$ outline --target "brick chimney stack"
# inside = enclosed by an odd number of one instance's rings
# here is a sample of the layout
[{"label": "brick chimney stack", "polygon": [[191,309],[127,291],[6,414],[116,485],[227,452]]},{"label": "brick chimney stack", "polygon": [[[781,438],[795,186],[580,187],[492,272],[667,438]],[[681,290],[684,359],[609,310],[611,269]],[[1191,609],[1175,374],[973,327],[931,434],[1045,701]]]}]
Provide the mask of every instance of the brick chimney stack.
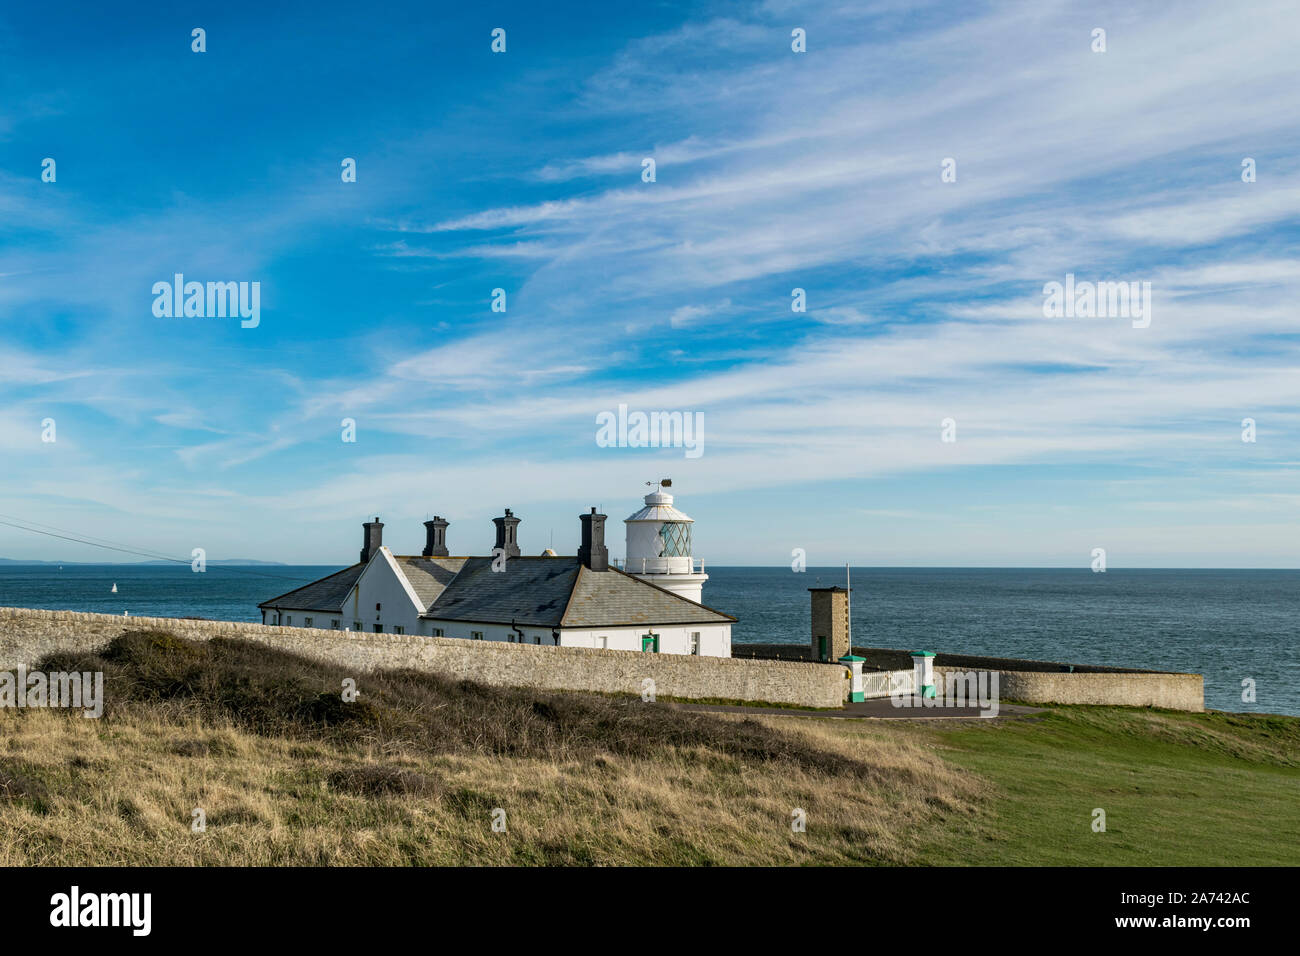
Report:
[{"label": "brick chimney stack", "polygon": [[496,540],[495,549],[501,549],[507,558],[520,556],[520,551],[517,540],[517,527],[521,520],[513,515],[510,508],[506,508],[504,516],[493,519],[496,529]]},{"label": "brick chimney stack", "polygon": [[426,545],[422,553],[424,557],[438,556],[449,557],[449,552],[446,546],[446,532],[449,522],[436,514],[432,520],[423,523],[426,529]]},{"label": "brick chimney stack", "polygon": [[604,526],[607,516],[603,514],[598,514],[596,508],[592,507],[590,513],[580,515],[581,527],[581,544],[577,554],[582,565],[593,571],[607,571],[609,567],[607,547],[604,542]]},{"label": "brick chimney stack", "polygon": [[367,564],[382,545],[382,532],[383,526],[377,515],[372,522],[366,522],[363,526],[364,530],[363,547],[360,553],[359,561]]}]

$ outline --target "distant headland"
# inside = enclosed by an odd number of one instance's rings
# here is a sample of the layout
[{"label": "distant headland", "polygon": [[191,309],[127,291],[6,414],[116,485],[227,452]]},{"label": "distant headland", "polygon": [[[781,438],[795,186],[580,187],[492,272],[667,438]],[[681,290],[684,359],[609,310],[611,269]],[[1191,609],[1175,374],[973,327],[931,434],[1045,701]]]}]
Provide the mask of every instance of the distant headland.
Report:
[{"label": "distant headland", "polygon": [[[99,561],[94,562],[80,561],[59,561],[0,558],[0,565],[13,566],[19,565],[30,566],[96,566],[103,565],[126,566],[166,566],[180,563],[188,565],[189,562],[181,562],[161,560],[152,560],[132,562],[121,562]],[[287,566],[284,562],[247,559],[223,559],[221,560],[207,560],[207,565],[230,566]]]}]

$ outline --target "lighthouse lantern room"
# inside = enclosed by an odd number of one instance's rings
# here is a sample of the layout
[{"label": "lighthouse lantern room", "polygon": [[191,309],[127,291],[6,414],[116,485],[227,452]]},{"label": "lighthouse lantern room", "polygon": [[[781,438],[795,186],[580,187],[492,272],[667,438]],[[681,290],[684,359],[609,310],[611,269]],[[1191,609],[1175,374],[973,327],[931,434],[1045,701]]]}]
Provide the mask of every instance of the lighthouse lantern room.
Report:
[{"label": "lighthouse lantern room", "polygon": [[673,506],[673,496],[662,489],[672,486],[669,478],[658,482],[648,482],[655,485],[655,491],[645,496],[643,508],[626,519],[626,553],[624,570],[628,573],[697,603],[702,603],[702,587],[709,576],[703,572],[702,562],[697,566],[692,554],[692,531],[694,520]]}]

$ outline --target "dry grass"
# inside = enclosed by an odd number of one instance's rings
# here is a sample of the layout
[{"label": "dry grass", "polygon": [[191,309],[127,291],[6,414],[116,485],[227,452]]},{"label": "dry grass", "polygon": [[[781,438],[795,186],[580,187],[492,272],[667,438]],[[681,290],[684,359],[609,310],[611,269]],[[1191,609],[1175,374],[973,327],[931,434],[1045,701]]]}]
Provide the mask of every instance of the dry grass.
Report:
[{"label": "dry grass", "polygon": [[[631,699],[495,689],[411,672],[360,675],[233,640],[194,644],[156,633],[125,634],[98,658],[56,656],[43,669],[104,670],[107,706],[102,720],[42,710],[0,712],[0,864],[123,865],[697,864],[908,863],[925,849],[926,837],[973,815],[985,794],[978,784],[936,758],[906,733],[847,726],[842,722],[684,712]],[[344,677],[357,677],[362,701],[345,705],[338,694]],[[807,832],[791,831],[792,809],[806,810]],[[192,809],[206,812],[206,832],[191,832]],[[492,831],[493,809],[505,809],[507,833]]]}]

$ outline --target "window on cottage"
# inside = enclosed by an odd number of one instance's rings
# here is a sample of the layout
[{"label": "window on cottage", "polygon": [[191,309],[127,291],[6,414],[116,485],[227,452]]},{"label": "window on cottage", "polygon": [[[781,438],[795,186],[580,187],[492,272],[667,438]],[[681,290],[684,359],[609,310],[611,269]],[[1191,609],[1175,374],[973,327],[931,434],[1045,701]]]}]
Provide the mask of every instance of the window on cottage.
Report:
[{"label": "window on cottage", "polygon": [[291,625],[292,621],[292,616],[290,615],[285,617],[285,622],[287,625]]},{"label": "window on cottage", "polygon": [[373,627],[374,633],[383,633],[383,625],[379,623],[375,623]]},{"label": "window on cottage", "polygon": [[304,617],[304,627],[313,627],[313,617]]},{"label": "window on cottage", "polygon": [[444,630],[441,628],[432,628],[432,636],[440,637],[444,636]]},{"label": "window on cottage", "polygon": [[340,628],[342,622],[338,619],[333,619],[331,622],[331,628],[336,630]]},{"label": "window on cottage", "polygon": [[362,631],[363,629],[362,622],[358,621],[354,621],[352,629],[358,631]]},{"label": "window on cottage", "polygon": [[691,632],[690,639],[690,649],[689,653],[692,655],[699,655],[700,651],[700,644],[701,632]]},{"label": "window on cottage", "polygon": [[404,634],[404,626],[394,626],[393,631],[396,634]]},{"label": "window on cottage", "polygon": [[598,639],[599,641],[599,647],[602,649],[608,649],[608,644],[609,638],[606,636],[602,636]]},{"label": "window on cottage", "polygon": [[541,635],[534,635],[534,644],[539,645],[541,644]]},{"label": "window on cottage", "polygon": [[[483,640],[484,636],[483,632],[479,631],[471,631],[470,634],[472,640]],[[513,641],[513,636],[510,637],[511,641]]]}]

